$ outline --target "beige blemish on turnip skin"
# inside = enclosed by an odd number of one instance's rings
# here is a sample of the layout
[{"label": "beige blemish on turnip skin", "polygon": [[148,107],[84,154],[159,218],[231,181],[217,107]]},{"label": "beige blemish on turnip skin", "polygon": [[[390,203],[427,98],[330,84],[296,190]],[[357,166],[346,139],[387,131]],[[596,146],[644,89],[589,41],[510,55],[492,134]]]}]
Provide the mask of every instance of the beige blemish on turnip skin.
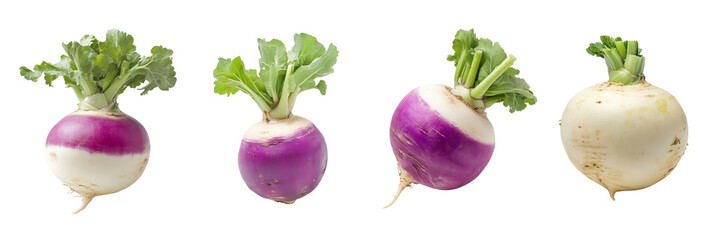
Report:
[{"label": "beige blemish on turnip skin", "polygon": [[657,102],[656,103],[658,111],[662,113],[667,114],[669,113],[667,109],[668,104],[666,100],[664,99],[659,99],[655,101]]},{"label": "beige blemish on turnip skin", "polygon": [[585,100],[579,100],[577,103],[576,101],[576,105],[577,109],[581,109],[581,105],[587,100],[583,99]]}]

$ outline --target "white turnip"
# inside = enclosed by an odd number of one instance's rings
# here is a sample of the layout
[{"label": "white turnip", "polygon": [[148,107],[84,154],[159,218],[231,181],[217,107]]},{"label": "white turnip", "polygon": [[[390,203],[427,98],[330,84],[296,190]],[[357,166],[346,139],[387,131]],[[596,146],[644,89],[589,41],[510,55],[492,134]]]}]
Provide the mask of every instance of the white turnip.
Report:
[{"label": "white turnip", "polygon": [[686,149],[688,138],[688,128],[685,114],[676,98],[666,91],[647,82],[643,73],[644,60],[636,41],[623,41],[619,38],[613,39],[607,36],[602,36],[602,42],[592,44],[587,50],[590,54],[604,58],[608,66],[610,80],[606,82],[592,86],[576,94],[569,102],[563,114],[561,122],[561,137],[568,156],[576,168],[589,178],[607,189],[615,201],[615,192],[647,188],[665,178],[676,166]]}]

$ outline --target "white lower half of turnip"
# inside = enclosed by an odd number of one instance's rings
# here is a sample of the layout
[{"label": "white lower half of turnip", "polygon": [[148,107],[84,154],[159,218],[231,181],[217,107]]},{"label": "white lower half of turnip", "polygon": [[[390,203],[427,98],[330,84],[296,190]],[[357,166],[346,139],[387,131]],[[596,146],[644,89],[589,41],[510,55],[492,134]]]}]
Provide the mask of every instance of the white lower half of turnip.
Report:
[{"label": "white lower half of turnip", "polygon": [[248,129],[242,142],[238,158],[239,168],[243,179],[251,190],[262,197],[276,201],[289,204],[313,191],[319,184],[325,172],[327,164],[327,147],[323,136],[317,127],[307,119],[297,116],[292,116],[286,119],[262,121],[255,124]]},{"label": "white lower half of turnip", "polygon": [[612,199],[617,191],[634,190],[646,188],[665,178],[677,165],[687,146],[688,134],[687,120],[683,110],[674,96],[664,90],[645,82],[629,85],[607,82],[590,87],[580,92],[570,100],[563,114],[561,122],[561,132],[562,140],[568,156],[577,169],[589,178],[608,189]]},{"label": "white lower half of turnip", "polygon": [[478,112],[461,98],[451,93],[450,88],[442,85],[426,85],[418,88],[407,94],[397,107],[392,119],[390,131],[391,144],[398,163],[401,181],[396,195],[390,205],[396,200],[404,188],[413,183],[418,183],[435,189],[448,190],[461,187],[469,183],[479,175],[490,161],[495,145],[495,137],[492,125],[483,112]]},{"label": "white lower half of turnip", "polygon": [[147,133],[141,124],[131,117],[121,113],[94,111],[77,111],[68,115],[55,125],[49,134],[46,144],[47,161],[53,173],[67,186],[83,198],[83,203],[76,213],[84,209],[91,200],[96,196],[114,193],[124,189],[133,184],[142,174],[148,162],[150,147]]}]

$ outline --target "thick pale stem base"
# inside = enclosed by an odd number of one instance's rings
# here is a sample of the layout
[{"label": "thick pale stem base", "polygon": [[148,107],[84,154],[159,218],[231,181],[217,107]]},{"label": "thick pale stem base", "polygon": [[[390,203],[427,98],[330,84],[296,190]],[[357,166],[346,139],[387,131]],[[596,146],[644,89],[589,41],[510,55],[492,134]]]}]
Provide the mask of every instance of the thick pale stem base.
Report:
[{"label": "thick pale stem base", "polygon": [[394,204],[404,189],[412,184],[416,184],[415,180],[404,170],[399,166],[399,171],[400,181],[397,192],[394,197],[394,198],[391,203],[390,203],[386,206],[383,208],[387,208]]}]

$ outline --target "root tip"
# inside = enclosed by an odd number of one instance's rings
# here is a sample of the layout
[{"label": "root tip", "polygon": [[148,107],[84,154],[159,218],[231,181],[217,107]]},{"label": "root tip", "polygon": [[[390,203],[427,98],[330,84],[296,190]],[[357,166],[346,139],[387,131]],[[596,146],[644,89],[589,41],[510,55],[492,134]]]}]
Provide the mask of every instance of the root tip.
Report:
[{"label": "root tip", "polygon": [[85,209],[87,206],[92,200],[95,196],[81,196],[82,198],[82,203],[80,207],[72,213],[75,214],[76,214]]},{"label": "root tip", "polygon": [[413,179],[408,173],[401,169],[400,176],[400,181],[397,192],[394,197],[393,200],[386,206],[382,208],[385,209],[389,207],[394,204],[404,189],[414,183],[416,183]]}]

